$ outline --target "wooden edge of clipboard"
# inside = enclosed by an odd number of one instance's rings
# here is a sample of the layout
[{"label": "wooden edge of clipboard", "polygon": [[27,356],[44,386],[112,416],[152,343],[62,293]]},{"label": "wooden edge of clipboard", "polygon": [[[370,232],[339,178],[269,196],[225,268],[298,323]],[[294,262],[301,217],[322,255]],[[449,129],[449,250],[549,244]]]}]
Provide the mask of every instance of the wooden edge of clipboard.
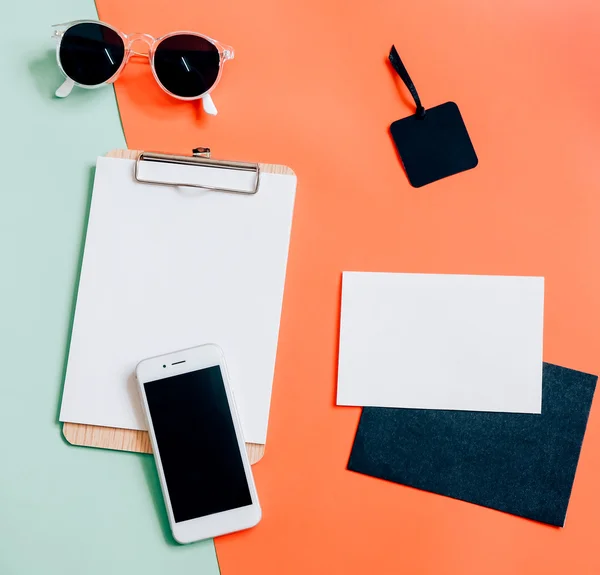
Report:
[{"label": "wooden edge of clipboard", "polygon": [[[63,422],[63,435],[68,442],[73,445],[152,454],[151,442],[147,431],[105,427],[93,425]],[[256,463],[264,456],[265,444],[246,443],[246,449],[251,465]],[[294,171],[287,166],[261,163],[260,167],[263,172],[275,174],[296,176]],[[135,150],[121,149],[115,149],[106,154],[107,157],[136,160],[140,152]]]},{"label": "wooden edge of clipboard", "polygon": [[[288,166],[276,164],[269,164],[259,163],[262,172],[275,174],[295,176],[295,172],[290,168]],[[104,156],[114,158],[135,160],[141,152],[136,150],[122,149],[113,149]]]},{"label": "wooden edge of clipboard", "polygon": [[[150,439],[147,431],[105,427],[83,424],[63,422],[63,435],[69,443],[76,446],[91,447],[123,451],[151,454],[152,450]],[[264,456],[265,444],[246,443],[246,449],[251,465],[255,464]]]}]

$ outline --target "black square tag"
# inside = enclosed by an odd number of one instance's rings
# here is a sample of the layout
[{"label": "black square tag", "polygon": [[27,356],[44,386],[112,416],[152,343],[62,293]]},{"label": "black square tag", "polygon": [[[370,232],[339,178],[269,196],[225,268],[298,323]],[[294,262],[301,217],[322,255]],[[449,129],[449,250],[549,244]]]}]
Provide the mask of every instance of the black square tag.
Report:
[{"label": "black square tag", "polygon": [[397,121],[391,125],[390,130],[411,185],[415,187],[420,187],[441,179],[476,167],[478,163],[478,159],[458,107],[453,101],[425,110],[422,115],[416,114]]}]

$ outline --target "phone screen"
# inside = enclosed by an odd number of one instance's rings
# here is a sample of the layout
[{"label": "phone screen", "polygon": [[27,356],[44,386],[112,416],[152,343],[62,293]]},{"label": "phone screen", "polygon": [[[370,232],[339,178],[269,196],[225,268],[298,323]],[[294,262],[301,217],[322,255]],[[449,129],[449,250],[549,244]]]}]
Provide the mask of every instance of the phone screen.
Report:
[{"label": "phone screen", "polygon": [[252,501],[223,380],[219,365],[146,383],[144,387],[172,507],[175,522],[180,522],[250,505]]}]

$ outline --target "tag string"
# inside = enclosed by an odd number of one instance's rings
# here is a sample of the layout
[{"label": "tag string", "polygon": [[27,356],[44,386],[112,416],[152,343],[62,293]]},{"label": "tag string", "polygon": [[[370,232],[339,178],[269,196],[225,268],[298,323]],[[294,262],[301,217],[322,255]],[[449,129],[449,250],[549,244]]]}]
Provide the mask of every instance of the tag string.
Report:
[{"label": "tag string", "polygon": [[403,81],[410,92],[415,102],[417,108],[416,115],[420,118],[425,118],[426,111],[422,104],[415,86],[394,45],[392,45],[389,56],[390,63]]}]

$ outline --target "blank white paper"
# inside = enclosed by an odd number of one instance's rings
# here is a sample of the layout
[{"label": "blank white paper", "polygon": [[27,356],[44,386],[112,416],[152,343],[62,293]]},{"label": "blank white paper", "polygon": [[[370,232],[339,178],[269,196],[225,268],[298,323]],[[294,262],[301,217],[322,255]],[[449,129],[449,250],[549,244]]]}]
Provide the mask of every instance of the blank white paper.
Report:
[{"label": "blank white paper", "polygon": [[541,413],[544,287],[544,277],[525,277],[344,272],[343,277],[337,399],[338,405],[528,413]]},{"label": "blank white paper", "polygon": [[[295,176],[262,173],[257,195],[243,195],[138,183],[133,178],[134,161],[102,157],[98,159],[60,417],[61,421],[140,430],[147,429],[135,382],[135,366],[142,359],[207,343],[215,343],[223,348],[246,442],[265,443],[280,320],[296,184]],[[251,189],[248,173],[206,169],[200,183]],[[203,174],[202,168],[171,167],[168,176],[181,183]],[[161,166],[152,163],[144,177],[155,177]]]}]

